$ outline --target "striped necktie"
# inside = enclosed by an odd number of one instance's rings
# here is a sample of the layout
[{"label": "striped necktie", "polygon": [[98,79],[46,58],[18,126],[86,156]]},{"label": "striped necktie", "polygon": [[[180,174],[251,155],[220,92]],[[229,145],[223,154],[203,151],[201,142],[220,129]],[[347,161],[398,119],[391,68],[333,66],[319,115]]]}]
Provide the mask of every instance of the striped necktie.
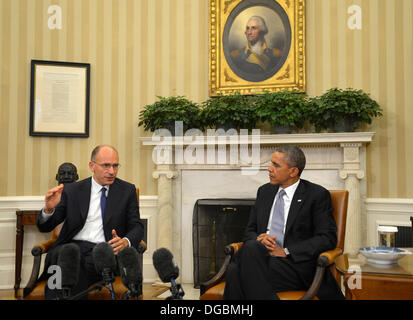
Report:
[{"label": "striped necktie", "polygon": [[270,228],[270,236],[276,236],[276,240],[275,240],[279,247],[283,248],[284,234],[284,201],[283,197],[286,193],[283,189],[278,192],[276,201],[274,207],[271,225]]},{"label": "striped necktie", "polygon": [[107,190],[104,186],[101,190],[101,200],[100,198],[101,210],[102,220],[103,222],[105,208],[106,204],[106,190]]}]

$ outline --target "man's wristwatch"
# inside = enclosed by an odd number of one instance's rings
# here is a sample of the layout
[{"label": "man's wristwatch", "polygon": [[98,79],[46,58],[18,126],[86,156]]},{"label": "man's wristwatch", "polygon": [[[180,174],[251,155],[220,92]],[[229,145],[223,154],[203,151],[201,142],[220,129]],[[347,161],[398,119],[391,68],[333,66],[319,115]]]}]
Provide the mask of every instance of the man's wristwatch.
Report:
[{"label": "man's wristwatch", "polygon": [[289,248],[284,248],[284,251],[286,255],[287,257],[290,253],[288,249]]}]

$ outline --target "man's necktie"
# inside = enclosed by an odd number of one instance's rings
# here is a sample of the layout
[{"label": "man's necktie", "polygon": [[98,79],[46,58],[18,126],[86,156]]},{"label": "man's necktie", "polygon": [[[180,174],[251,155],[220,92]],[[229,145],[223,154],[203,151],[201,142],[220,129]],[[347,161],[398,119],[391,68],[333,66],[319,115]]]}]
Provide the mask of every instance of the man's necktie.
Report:
[{"label": "man's necktie", "polygon": [[284,234],[284,202],[283,195],[284,197],[286,191],[282,190],[278,193],[277,198],[274,207],[274,208],[271,225],[270,228],[270,236],[276,236],[276,241],[279,247],[283,248]]},{"label": "man's necktie", "polygon": [[101,210],[102,220],[103,222],[105,208],[106,204],[106,191],[107,189],[103,187],[101,190],[101,200],[100,198]]}]

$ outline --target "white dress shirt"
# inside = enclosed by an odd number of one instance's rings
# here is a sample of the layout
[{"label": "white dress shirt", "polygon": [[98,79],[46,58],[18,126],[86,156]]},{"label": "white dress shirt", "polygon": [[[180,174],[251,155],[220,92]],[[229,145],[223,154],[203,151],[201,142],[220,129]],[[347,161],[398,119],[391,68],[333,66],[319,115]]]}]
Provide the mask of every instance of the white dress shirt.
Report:
[{"label": "white dress shirt", "polygon": [[286,191],[283,197],[284,203],[284,234],[289,211],[293,197],[297,188],[299,184],[300,180],[297,181],[297,182],[290,186],[284,189],[280,187],[274,199],[273,206],[272,204],[269,220],[267,227],[267,232],[269,235],[269,232],[271,224],[274,211],[274,207],[277,197],[278,193],[282,190]]},{"label": "white dress shirt", "polygon": [[101,196],[101,191],[102,187],[106,187],[106,197],[109,191],[109,186],[102,186],[97,183],[92,176],[91,183],[91,194],[90,199],[89,208],[86,221],[82,229],[73,238],[73,240],[80,240],[87,241],[95,243],[105,242],[105,238],[104,233],[100,202]]}]

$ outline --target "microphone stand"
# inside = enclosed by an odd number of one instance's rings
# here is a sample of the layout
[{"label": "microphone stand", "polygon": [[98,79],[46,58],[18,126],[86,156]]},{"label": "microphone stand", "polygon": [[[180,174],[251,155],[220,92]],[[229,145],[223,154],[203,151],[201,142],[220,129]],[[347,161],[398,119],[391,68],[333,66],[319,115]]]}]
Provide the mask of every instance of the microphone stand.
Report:
[{"label": "microphone stand", "polygon": [[127,284],[128,290],[124,293],[123,300],[136,299],[137,301],[138,297],[142,294],[141,284],[140,286],[133,283],[128,285]]},{"label": "microphone stand", "polygon": [[182,284],[177,284],[173,278],[171,278],[171,286],[170,290],[172,294],[172,295],[166,298],[166,300],[183,300],[183,296],[185,295],[184,291],[181,285]]},{"label": "microphone stand", "polygon": [[109,287],[111,295],[112,300],[115,300],[115,296],[113,286],[114,276],[113,278],[112,270],[109,268],[104,268],[104,269],[102,272],[103,281],[104,283],[109,285]]},{"label": "microphone stand", "polygon": [[[66,300],[77,300],[81,298],[86,294],[95,290],[100,291],[104,286],[105,288],[106,283],[103,281],[100,282],[96,284],[92,287],[88,288],[88,289],[81,292],[74,296],[66,298],[68,299]],[[113,299],[114,299],[113,295],[112,298]]]},{"label": "microphone stand", "polygon": [[112,300],[115,300],[115,296],[112,282],[111,282],[107,285],[109,285],[109,287],[111,295]]}]

